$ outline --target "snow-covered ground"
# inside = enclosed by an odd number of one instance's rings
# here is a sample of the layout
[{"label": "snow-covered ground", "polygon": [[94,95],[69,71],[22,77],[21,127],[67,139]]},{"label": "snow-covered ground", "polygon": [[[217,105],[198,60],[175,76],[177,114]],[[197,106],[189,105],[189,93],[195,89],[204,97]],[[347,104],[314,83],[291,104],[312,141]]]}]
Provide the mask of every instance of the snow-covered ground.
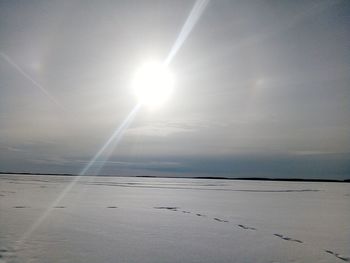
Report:
[{"label": "snow-covered ground", "polygon": [[151,178],[82,177],[74,184],[70,183],[76,177],[49,176],[0,175],[0,262],[141,262],[160,263],[175,262],[350,262],[350,184],[340,183],[278,182]]}]

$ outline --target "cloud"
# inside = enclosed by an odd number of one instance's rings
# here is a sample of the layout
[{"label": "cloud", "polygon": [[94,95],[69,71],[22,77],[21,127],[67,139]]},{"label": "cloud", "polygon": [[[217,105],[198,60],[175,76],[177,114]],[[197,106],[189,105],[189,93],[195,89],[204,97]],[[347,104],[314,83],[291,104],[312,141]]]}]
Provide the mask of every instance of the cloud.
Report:
[{"label": "cloud", "polygon": [[126,134],[130,136],[138,136],[161,137],[166,137],[181,133],[189,133],[196,132],[200,127],[201,126],[194,124],[196,123],[188,122],[153,122],[153,123],[137,126],[139,127],[129,128]]},{"label": "cloud", "polygon": [[7,147],[5,148],[9,151],[16,152],[25,152],[25,150],[19,148],[13,147]]}]

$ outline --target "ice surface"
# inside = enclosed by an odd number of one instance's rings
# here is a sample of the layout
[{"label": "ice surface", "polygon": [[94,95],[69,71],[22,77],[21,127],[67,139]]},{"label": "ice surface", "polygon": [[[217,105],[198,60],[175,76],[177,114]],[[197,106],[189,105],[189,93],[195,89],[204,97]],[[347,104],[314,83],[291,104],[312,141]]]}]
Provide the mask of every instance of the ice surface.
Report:
[{"label": "ice surface", "polygon": [[[53,202],[75,177],[59,176],[0,175],[0,262],[144,262],[291,262],[350,262],[350,184],[336,183],[249,181],[116,177],[82,177],[59,203]],[[43,218],[39,225],[38,218]]]}]

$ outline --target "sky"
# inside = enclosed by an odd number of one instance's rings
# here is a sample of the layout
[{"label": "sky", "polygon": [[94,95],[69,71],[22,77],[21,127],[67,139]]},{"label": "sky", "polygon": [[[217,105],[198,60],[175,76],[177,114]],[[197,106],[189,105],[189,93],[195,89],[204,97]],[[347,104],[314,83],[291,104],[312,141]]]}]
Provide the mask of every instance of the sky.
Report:
[{"label": "sky", "polygon": [[[141,108],[117,144],[113,144],[105,154],[93,164],[87,174],[181,176],[204,176],[344,179],[350,176],[350,2],[338,0],[326,1],[247,1],[214,0],[206,1],[196,21],[169,64],[175,79],[173,96],[159,109]],[[0,1],[0,170],[14,172],[71,173],[77,174],[81,172],[138,103],[131,91],[132,79],[138,66],[148,60],[164,61],[170,53],[195,3],[189,0],[169,1]]]}]

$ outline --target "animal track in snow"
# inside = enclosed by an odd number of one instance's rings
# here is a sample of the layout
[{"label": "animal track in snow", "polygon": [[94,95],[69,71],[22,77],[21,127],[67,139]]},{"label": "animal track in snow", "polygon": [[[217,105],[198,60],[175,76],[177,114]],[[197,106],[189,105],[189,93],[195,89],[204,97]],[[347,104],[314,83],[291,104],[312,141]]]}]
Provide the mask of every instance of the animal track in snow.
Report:
[{"label": "animal track in snow", "polygon": [[222,222],[227,222],[225,223],[229,222],[229,221],[217,218],[214,218],[215,221]]},{"label": "animal track in snow", "polygon": [[247,230],[256,230],[256,228],[247,226],[240,224],[238,224],[239,227],[244,229]]},{"label": "animal track in snow", "polygon": [[207,217],[205,215],[198,213],[196,213],[196,216],[205,217]]},{"label": "animal track in snow", "polygon": [[300,243],[304,243],[300,240],[294,239],[283,235],[281,234],[274,234],[274,236],[276,236],[284,240],[296,242]]},{"label": "animal track in snow", "polygon": [[330,250],[325,250],[326,253],[333,255],[338,258],[344,261],[349,262],[350,262],[350,258],[339,254]]},{"label": "animal track in snow", "polygon": [[156,209],[164,209],[174,211],[178,211],[178,207],[153,207]]}]

